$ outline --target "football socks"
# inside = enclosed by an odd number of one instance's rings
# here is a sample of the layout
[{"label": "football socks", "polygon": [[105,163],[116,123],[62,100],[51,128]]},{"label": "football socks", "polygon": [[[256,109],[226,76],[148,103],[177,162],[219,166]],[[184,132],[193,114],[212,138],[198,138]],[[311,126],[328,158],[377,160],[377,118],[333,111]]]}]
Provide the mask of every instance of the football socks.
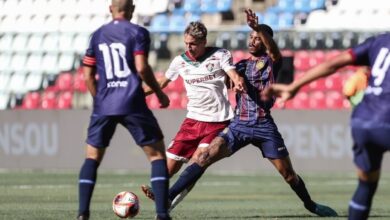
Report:
[{"label": "football socks", "polygon": [[299,175],[297,175],[298,179],[298,182],[294,185],[290,185],[291,187],[298,196],[303,202],[306,209],[310,210],[310,211],[315,209],[315,204],[312,200],[307,190],[304,182]]},{"label": "football socks", "polygon": [[94,188],[97,176],[97,170],[99,166],[99,164],[96,160],[90,159],[85,159],[83,166],[81,168],[79,176],[79,215],[84,215],[89,216],[89,209],[90,203]]},{"label": "football socks", "polygon": [[166,215],[168,212],[168,203],[167,205],[168,198],[168,194],[169,180],[167,167],[166,162],[166,160],[161,159],[159,160],[155,160],[151,162],[151,182],[152,190],[154,194],[156,209],[157,214],[160,215]]},{"label": "football socks", "polygon": [[169,198],[171,201],[175,199],[176,196],[184,190],[188,188],[193,184],[201,177],[204,172],[204,168],[195,163],[189,165],[180,175],[176,182],[175,183],[170,189],[169,194]]},{"label": "football socks", "polygon": [[360,180],[359,181],[359,182],[356,190],[349,204],[349,219],[358,220],[363,219],[367,219],[369,215],[372,199],[374,195],[378,185],[378,182],[368,182]]}]

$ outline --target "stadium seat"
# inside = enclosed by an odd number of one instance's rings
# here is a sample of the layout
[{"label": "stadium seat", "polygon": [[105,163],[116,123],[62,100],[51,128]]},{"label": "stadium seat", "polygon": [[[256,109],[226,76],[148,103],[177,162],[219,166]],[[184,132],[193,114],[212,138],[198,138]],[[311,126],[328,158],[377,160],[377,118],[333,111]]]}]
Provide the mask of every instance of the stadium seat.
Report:
[{"label": "stadium seat", "polygon": [[279,13],[278,23],[278,27],[281,29],[288,29],[293,27],[294,19],[294,14],[289,12]]},{"label": "stadium seat", "polygon": [[326,0],[310,0],[310,9],[311,11],[321,9],[325,9],[325,6]]},{"label": "stadium seat", "polygon": [[294,2],[294,6],[293,6],[296,12],[300,12],[309,13],[312,9],[310,5],[310,0],[295,0]]},{"label": "stadium seat", "polygon": [[48,74],[56,74],[59,72],[58,67],[58,55],[55,53],[47,53],[43,55],[41,67],[43,71],[44,72]]},{"label": "stadium seat", "polygon": [[185,19],[183,19],[183,16],[177,15],[171,15],[169,19],[169,28],[170,32],[178,32],[182,33],[185,28],[187,24]]},{"label": "stadium seat", "polygon": [[184,83],[182,77],[178,77],[175,81],[170,82],[165,89],[165,91],[170,92],[176,92],[180,93],[184,92],[185,88],[184,87]]},{"label": "stadium seat", "polygon": [[25,87],[27,91],[37,91],[41,89],[43,82],[43,74],[39,73],[31,73],[27,75],[24,87]]},{"label": "stadium seat", "polygon": [[44,91],[42,95],[41,102],[41,106],[39,106],[43,109],[55,109],[56,107],[56,95],[54,91]]},{"label": "stadium seat", "polygon": [[[11,62],[12,55],[10,53],[6,52],[7,53],[0,53],[0,61],[1,59],[0,66],[0,71],[3,72],[4,72],[9,69],[9,66]],[[1,48],[0,50],[1,52]]]},{"label": "stadium seat", "polygon": [[294,109],[308,109],[309,107],[309,96],[307,92],[299,91],[301,92],[298,92],[294,98],[294,99],[291,100],[288,106],[289,108]]},{"label": "stadium seat", "polygon": [[58,48],[60,52],[72,52],[74,51],[73,44],[74,37],[73,33],[64,33],[59,36],[58,43],[59,43]]},{"label": "stadium seat", "polygon": [[12,47],[14,39],[14,38],[13,34],[9,33],[4,33],[1,35],[0,42],[0,51],[3,52],[11,52],[13,51],[13,47]]},{"label": "stadium seat", "polygon": [[25,95],[23,100],[22,107],[24,109],[38,109],[40,106],[40,93],[38,92],[30,92]]},{"label": "stadium seat", "polygon": [[64,91],[66,92],[60,92],[62,93],[58,94],[57,101],[57,108],[60,109],[70,109],[72,107],[73,93],[69,91]]},{"label": "stadium seat", "polygon": [[183,6],[184,10],[188,12],[195,13],[199,12],[199,10],[201,6],[200,0],[184,0]]},{"label": "stadium seat", "polygon": [[160,108],[160,104],[158,99],[156,95],[154,94],[147,96],[146,99],[147,104],[150,109],[158,109]]},{"label": "stadium seat", "polygon": [[309,108],[312,109],[322,109],[326,108],[326,97],[324,92],[322,91],[311,91],[309,95]]},{"label": "stadium seat", "polygon": [[41,70],[42,54],[40,53],[33,53],[28,56],[25,67],[25,70],[33,72],[41,72],[42,68]]},{"label": "stadium seat", "polygon": [[170,100],[170,104],[168,108],[171,109],[181,109],[182,107],[182,97],[181,93],[173,91],[172,92],[168,92],[167,94]]},{"label": "stadium seat", "polygon": [[23,53],[17,53],[13,55],[11,59],[10,66],[9,65],[10,70],[15,71],[23,71],[25,67],[27,59],[27,54]]},{"label": "stadium seat", "polygon": [[276,6],[281,12],[285,12],[294,13],[295,11],[295,7],[293,7],[294,5],[294,0],[279,0]]},{"label": "stadium seat", "polygon": [[75,56],[73,54],[67,53],[61,53],[59,57],[58,63],[58,67],[60,71],[70,71],[74,69],[75,61]]},{"label": "stadium seat", "polygon": [[87,88],[84,77],[84,74],[83,74],[78,73],[74,75],[74,80],[73,84],[74,90],[80,92],[84,93],[87,92]]},{"label": "stadium seat", "polygon": [[338,73],[332,74],[332,75],[325,78],[325,86],[327,90],[334,90],[341,91],[342,88],[344,83],[343,82],[344,79],[339,72]]},{"label": "stadium seat", "polygon": [[218,11],[221,12],[225,12],[230,11],[232,10],[233,0],[217,0],[216,6]]},{"label": "stadium seat", "polygon": [[59,37],[57,33],[47,33],[47,34],[43,36],[42,50],[46,52],[56,51],[57,53],[58,49],[58,45]]},{"label": "stadium seat", "polygon": [[73,74],[70,72],[66,72],[59,74],[59,75],[57,79],[56,84],[59,90],[64,91],[69,91],[73,89]]},{"label": "stadium seat", "polygon": [[236,63],[243,59],[245,59],[249,58],[249,55],[246,51],[242,50],[236,50],[232,52],[233,60],[234,63]]},{"label": "stadium seat", "polygon": [[303,71],[307,70],[310,66],[310,54],[308,51],[304,50],[299,50],[301,51],[296,51],[294,55],[294,69],[298,70],[299,71]]},{"label": "stadium seat", "polygon": [[203,13],[208,13],[212,14],[220,12],[219,11],[216,4],[215,5],[215,0],[200,0],[201,4],[200,2],[200,11]]},{"label": "stadium seat", "polygon": [[10,79],[8,87],[8,91],[11,92],[15,93],[22,94],[26,92],[26,88],[24,87],[26,78],[26,72],[22,71],[17,72],[13,73]]},{"label": "stadium seat", "polygon": [[270,26],[275,30],[278,30],[279,28],[279,18],[277,13],[271,11],[267,11],[267,12],[263,14],[263,19],[265,20],[262,22]]},{"label": "stadium seat", "polygon": [[26,50],[27,45],[28,35],[23,33],[19,33],[18,35],[17,33],[12,43],[12,50],[18,52],[25,52]]},{"label": "stadium seat", "polygon": [[31,52],[40,52],[42,51],[43,35],[42,33],[33,33],[28,39],[27,46],[27,50]]},{"label": "stadium seat", "polygon": [[4,110],[8,108],[8,104],[10,99],[10,97],[9,93],[0,92],[0,110]]},{"label": "stadium seat", "polygon": [[0,93],[3,93],[9,90],[8,89],[9,82],[11,78],[11,74],[6,72],[0,72]]},{"label": "stadium seat", "polygon": [[159,14],[155,16],[154,16],[151,22],[151,26],[150,27],[151,31],[160,32],[168,32],[169,22],[169,18],[167,14]]},{"label": "stadium seat", "polygon": [[330,91],[326,93],[326,108],[331,109],[340,109],[344,108],[344,98],[342,94],[338,91]]}]

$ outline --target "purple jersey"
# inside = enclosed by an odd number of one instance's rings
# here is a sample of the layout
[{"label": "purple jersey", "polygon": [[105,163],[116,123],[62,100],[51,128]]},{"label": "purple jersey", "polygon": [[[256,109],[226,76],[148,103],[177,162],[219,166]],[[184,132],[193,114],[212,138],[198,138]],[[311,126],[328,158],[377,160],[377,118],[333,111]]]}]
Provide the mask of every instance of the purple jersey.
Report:
[{"label": "purple jersey", "polygon": [[237,105],[235,111],[235,117],[243,121],[255,121],[259,118],[269,117],[270,110],[274,103],[274,99],[265,102],[261,100],[260,95],[263,90],[268,87],[275,82],[275,79],[273,67],[273,62],[268,55],[265,54],[261,56],[254,59],[246,59],[242,60],[236,64],[236,68],[239,73],[245,80],[247,88],[247,93],[237,93],[236,97]]},{"label": "purple jersey", "polygon": [[144,112],[147,107],[141,79],[137,73],[135,66],[134,56],[137,54],[147,54],[149,50],[150,42],[149,32],[144,28],[123,19],[116,19],[96,30],[93,34],[90,41],[89,47],[83,60],[83,64],[89,66],[96,67],[98,76],[97,87],[97,93],[94,99],[93,113],[100,115],[123,115],[131,113]]},{"label": "purple jersey", "polygon": [[351,49],[350,53],[354,56],[356,65],[365,65],[371,67],[371,74],[369,78],[368,86],[366,90],[362,101],[354,110],[352,118],[357,118],[365,120],[369,120],[374,123],[382,122],[383,123],[390,123],[390,68],[389,70],[390,62],[390,34],[383,34],[376,37],[372,37],[368,39],[363,43]]}]

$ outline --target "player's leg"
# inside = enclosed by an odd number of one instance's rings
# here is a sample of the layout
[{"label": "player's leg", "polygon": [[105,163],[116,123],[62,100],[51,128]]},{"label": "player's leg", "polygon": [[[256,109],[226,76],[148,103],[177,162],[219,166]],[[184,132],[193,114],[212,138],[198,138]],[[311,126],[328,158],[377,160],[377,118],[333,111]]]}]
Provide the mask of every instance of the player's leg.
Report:
[{"label": "player's leg", "polygon": [[351,200],[349,204],[349,220],[360,220],[367,219],[371,208],[372,200],[376,191],[378,184],[380,176],[380,170],[373,171],[369,172],[366,172],[358,168],[358,185]]},{"label": "player's leg", "polygon": [[353,150],[354,154],[354,162],[358,169],[358,185],[349,204],[349,219],[367,219],[370,211],[373,198],[377,188],[380,176],[380,170],[384,152],[390,150],[390,136],[388,135],[390,132],[389,126],[379,127],[375,124],[370,127],[360,127],[362,123],[355,123],[352,120],[352,134],[354,142]]},{"label": "player's leg", "polygon": [[80,170],[79,177],[79,202],[78,219],[89,219],[90,213],[90,205],[97,177],[97,172],[99,165],[103,159],[106,147],[108,146],[116,127],[116,122],[112,121],[109,117],[103,116],[91,116],[90,124],[89,124],[87,141],[86,156],[85,160]]},{"label": "player's leg", "polygon": [[269,159],[293,190],[301,200],[303,203],[305,208],[311,212],[319,216],[323,216],[330,217],[338,216],[336,212],[331,208],[327,206],[317,203],[312,200],[310,195],[306,187],[304,182],[300,176],[296,174],[292,166],[289,156],[281,159]]},{"label": "player's leg", "polygon": [[[213,139],[229,125],[229,121],[225,121],[221,122],[199,122],[198,125],[199,129],[198,131],[200,135],[198,136],[201,138],[198,145],[196,150],[191,157],[198,158],[203,151],[204,148],[208,148]],[[173,199],[169,210],[172,211],[186,196],[192,189],[194,187],[195,183],[186,188],[181,192]]]},{"label": "player's leg", "polygon": [[151,164],[151,184],[155,197],[155,203],[157,218],[160,219],[170,219],[168,212],[168,201],[167,199],[168,195],[169,179],[166,160],[165,147],[163,140],[163,135],[156,119],[150,110],[146,110],[139,114],[132,114],[126,116],[119,122],[126,127],[133,137],[137,145],[141,146]]},{"label": "player's leg", "polygon": [[169,178],[167,166],[166,162],[165,147],[162,140],[152,144],[146,145],[142,147],[148,159],[151,163],[151,178],[150,180],[155,203],[156,207],[156,212],[160,219],[169,219],[168,210],[168,196]]},{"label": "player's leg", "polygon": [[180,175],[178,179],[173,186],[169,189],[169,198],[171,201],[174,200],[177,195],[182,192],[186,189],[189,189],[191,185],[194,185],[197,181],[203,174],[207,167],[217,161],[230,155],[231,155],[231,151],[226,147],[226,143],[224,139],[220,137],[216,137],[211,143],[209,147],[205,148],[201,148],[199,155],[194,155],[191,159],[190,164]]}]

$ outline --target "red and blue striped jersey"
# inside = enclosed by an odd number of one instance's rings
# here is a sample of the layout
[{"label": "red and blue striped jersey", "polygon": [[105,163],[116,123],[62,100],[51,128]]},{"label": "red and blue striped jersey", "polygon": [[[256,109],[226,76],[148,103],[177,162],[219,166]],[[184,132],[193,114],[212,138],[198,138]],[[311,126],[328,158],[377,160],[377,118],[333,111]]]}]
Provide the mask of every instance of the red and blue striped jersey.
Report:
[{"label": "red and blue striped jersey", "polygon": [[235,118],[244,121],[251,121],[270,116],[270,110],[274,103],[274,99],[267,101],[261,101],[261,92],[275,82],[276,78],[274,71],[274,64],[271,58],[266,54],[260,56],[255,58],[251,58],[242,60],[236,64],[236,69],[239,73],[244,79],[247,87],[247,93],[236,93],[236,99],[237,105],[235,111]]}]

